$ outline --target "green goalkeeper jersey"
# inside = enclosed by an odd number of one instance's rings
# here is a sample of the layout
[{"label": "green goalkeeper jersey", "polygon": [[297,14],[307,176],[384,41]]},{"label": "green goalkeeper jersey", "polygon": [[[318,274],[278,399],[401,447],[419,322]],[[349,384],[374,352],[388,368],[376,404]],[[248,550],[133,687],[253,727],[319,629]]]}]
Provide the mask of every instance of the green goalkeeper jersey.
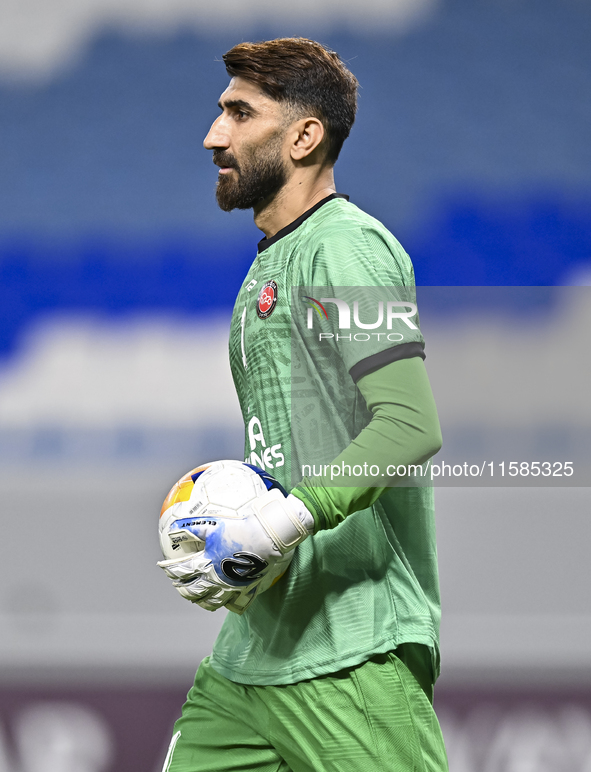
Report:
[{"label": "green goalkeeper jersey", "polygon": [[[271,238],[263,240],[237,298],[230,331],[230,362],[245,424],[245,461],[267,469],[289,490],[339,455],[369,423],[372,416],[356,384],[363,376],[397,360],[424,355],[414,295],[414,275],[410,259],[388,229],[344,198],[333,194]],[[299,545],[288,572],[270,589],[258,597],[242,616],[228,614],[213,650],[211,666],[232,681],[258,685],[294,683],[361,663],[372,656],[411,642],[428,645],[437,664],[440,609],[432,487],[413,483],[412,474],[404,484],[389,488],[369,507],[349,515],[335,528],[319,531]]]}]

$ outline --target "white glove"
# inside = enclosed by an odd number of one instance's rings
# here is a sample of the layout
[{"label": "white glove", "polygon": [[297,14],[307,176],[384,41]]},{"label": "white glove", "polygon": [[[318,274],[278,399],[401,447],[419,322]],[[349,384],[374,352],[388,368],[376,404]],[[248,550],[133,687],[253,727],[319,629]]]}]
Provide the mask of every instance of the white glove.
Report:
[{"label": "white glove", "polygon": [[241,518],[213,515],[197,518],[191,526],[183,528],[205,547],[192,555],[158,562],[172,580],[174,585],[182,596],[208,610],[215,610],[223,606],[241,615],[259,593],[269,588],[285,573],[293,556],[295,548],[314,531],[314,519],[301,500],[291,494],[286,498],[278,489],[273,489],[254,500],[245,515]]}]

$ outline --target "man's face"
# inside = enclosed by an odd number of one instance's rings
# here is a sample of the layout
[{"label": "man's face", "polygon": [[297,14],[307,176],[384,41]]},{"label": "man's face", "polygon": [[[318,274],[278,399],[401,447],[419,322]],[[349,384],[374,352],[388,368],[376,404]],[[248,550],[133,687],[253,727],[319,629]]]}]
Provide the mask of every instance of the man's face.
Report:
[{"label": "man's face", "polygon": [[204,141],[204,147],[213,151],[213,162],[220,167],[217,185],[216,196],[219,206],[225,211],[253,208],[267,200],[271,200],[287,181],[289,174],[285,145],[287,124],[285,106],[264,95],[257,85],[241,78],[233,78],[218,102],[222,113],[214,122]]}]

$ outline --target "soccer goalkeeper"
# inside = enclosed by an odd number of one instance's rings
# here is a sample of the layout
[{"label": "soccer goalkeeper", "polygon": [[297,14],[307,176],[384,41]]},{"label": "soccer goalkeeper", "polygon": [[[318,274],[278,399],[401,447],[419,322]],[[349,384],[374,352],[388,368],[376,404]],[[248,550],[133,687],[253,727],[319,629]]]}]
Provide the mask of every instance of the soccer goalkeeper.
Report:
[{"label": "soccer goalkeeper", "polygon": [[[355,119],[358,82],[336,53],[311,40],[290,38],[236,45],[223,57],[231,82],[219,100],[220,112],[204,142],[219,170],[216,197],[222,210],[253,209],[255,223],[265,235],[235,303],[230,335],[230,361],[245,423],[247,460],[268,470],[292,495],[273,499],[274,512],[260,523],[273,523],[295,555],[285,575],[238,614],[228,614],[210,657],[202,662],[174,732],[164,772],[378,772],[444,772],[447,764],[441,732],[431,703],[439,666],[438,636],[440,613],[432,488],[415,482],[441,443],[438,419],[424,364],[424,342],[419,329],[411,260],[386,228],[335,191],[333,168]],[[189,582],[182,593],[199,604],[199,590],[192,597]]]}]

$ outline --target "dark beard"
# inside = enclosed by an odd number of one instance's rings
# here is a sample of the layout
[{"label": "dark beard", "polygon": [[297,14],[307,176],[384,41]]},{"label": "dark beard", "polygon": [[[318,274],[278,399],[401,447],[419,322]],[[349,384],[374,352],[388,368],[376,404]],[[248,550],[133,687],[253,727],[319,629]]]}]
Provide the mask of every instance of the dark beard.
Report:
[{"label": "dark beard", "polygon": [[252,208],[264,200],[272,198],[283,187],[287,180],[287,174],[281,154],[281,142],[274,142],[251,152],[249,156],[239,165],[233,155],[224,152],[214,153],[214,161],[220,165],[232,167],[234,171],[219,177],[216,190],[216,197],[218,204],[223,211],[230,211],[237,208],[243,210]]}]

